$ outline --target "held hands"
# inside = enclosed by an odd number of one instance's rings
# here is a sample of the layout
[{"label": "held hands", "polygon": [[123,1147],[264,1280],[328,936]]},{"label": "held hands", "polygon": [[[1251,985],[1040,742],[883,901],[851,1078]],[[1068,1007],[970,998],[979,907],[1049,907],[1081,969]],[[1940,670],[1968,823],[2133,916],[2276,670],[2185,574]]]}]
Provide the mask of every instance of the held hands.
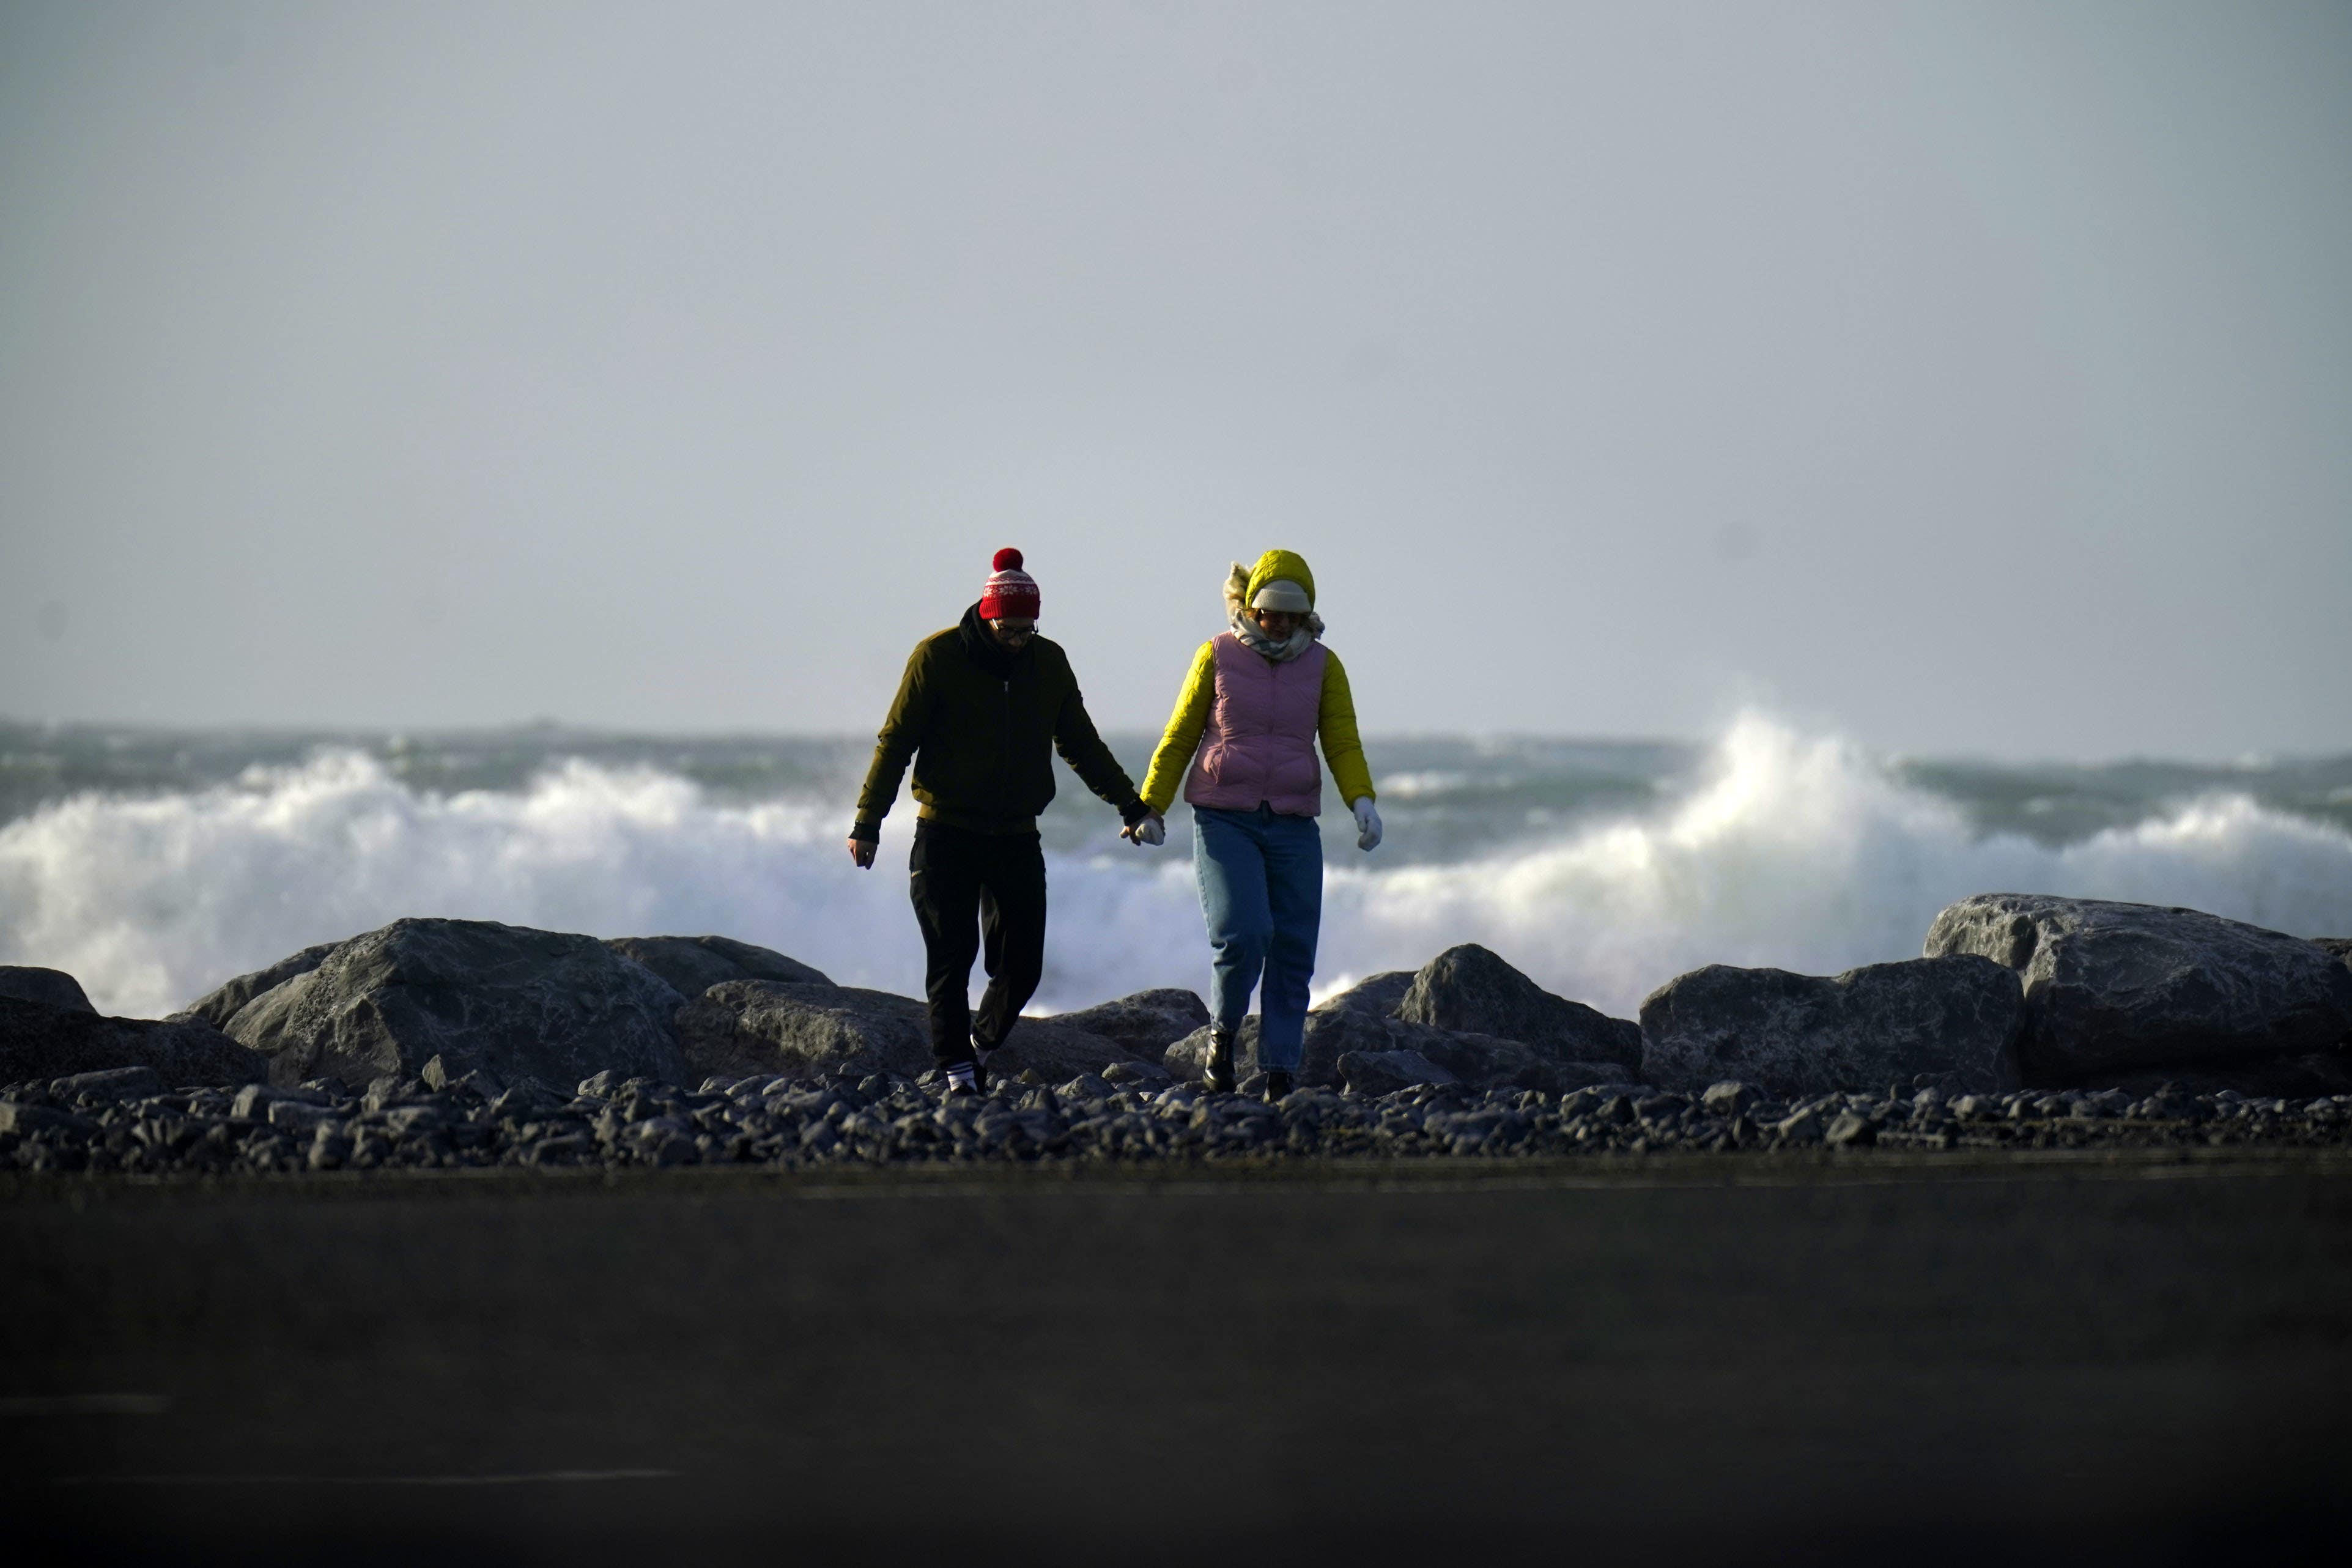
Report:
[{"label": "held hands", "polygon": [[1130,826],[1121,828],[1121,837],[1133,844],[1158,847],[1164,845],[1165,839],[1164,817],[1160,814],[1155,812],[1148,815]]},{"label": "held hands", "polygon": [[854,863],[859,869],[870,869],[875,863],[878,848],[878,841],[852,837],[846,843]]},{"label": "held hands", "polygon": [[1360,798],[1353,803],[1352,810],[1359,830],[1358,845],[1360,849],[1368,852],[1377,847],[1382,840],[1382,826],[1373,800],[1369,796]]}]

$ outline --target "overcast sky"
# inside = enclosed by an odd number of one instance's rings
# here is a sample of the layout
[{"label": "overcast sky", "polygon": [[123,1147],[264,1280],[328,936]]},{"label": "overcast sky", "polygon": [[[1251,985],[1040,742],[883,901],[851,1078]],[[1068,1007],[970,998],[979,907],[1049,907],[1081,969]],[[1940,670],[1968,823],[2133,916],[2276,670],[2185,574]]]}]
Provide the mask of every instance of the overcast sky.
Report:
[{"label": "overcast sky", "polygon": [[102,5],[0,4],[0,713],[23,719],[423,725],[558,719],[620,728],[871,731],[910,645],[975,597],[995,546],[1022,546],[1101,722],[1155,728],[1217,606],[1224,564],[1277,544],[1307,554],[1369,729],[1704,736],[1743,703],[1911,752],[2087,756],[2342,751],[2352,730],[2352,5]]}]

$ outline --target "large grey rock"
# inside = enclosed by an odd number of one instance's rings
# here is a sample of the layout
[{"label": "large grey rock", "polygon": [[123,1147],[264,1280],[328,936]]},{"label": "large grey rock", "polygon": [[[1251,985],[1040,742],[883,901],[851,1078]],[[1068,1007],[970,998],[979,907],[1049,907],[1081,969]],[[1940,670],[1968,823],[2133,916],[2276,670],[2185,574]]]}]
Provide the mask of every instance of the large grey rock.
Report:
[{"label": "large grey rock", "polygon": [[757,1074],[814,1079],[840,1069],[917,1077],[933,1065],[925,1005],[914,999],[856,988],[750,980],[729,982],[710,987],[678,1009],[676,1017],[679,1047],[689,1082],[713,1077],[738,1079]]},{"label": "large grey rock", "polygon": [[1421,970],[1395,1011],[1397,1017],[1455,1033],[1472,1033],[1515,1040],[1562,1060],[1614,1061],[1633,1067],[1641,1061],[1642,1034],[1639,1025],[1608,1016],[1586,1005],[1548,993],[1486,948],[1465,943],[1441,953]]},{"label": "large grey rock", "polygon": [[234,1085],[267,1078],[268,1059],[238,1045],[202,1020],[160,1021],[103,1017],[87,1010],[56,1007],[13,998],[0,998],[0,1083],[57,1079],[127,1068],[149,1068],[169,1087]]},{"label": "large grey rock", "polygon": [[[1307,1015],[1297,1080],[1302,1087],[1341,1087],[1347,1080],[1339,1064],[1351,1054],[1383,1058],[1402,1051],[1439,1067],[1446,1075],[1441,1081],[1458,1081],[1476,1087],[1541,1089],[1555,1095],[1597,1083],[1622,1082],[1638,1075],[1618,1062],[1570,1062],[1517,1041],[1466,1032],[1453,1032],[1396,1018],[1335,998]],[[1205,1076],[1212,1033],[1205,1026],[1167,1048],[1160,1064],[1177,1077],[1196,1081]],[[1244,1079],[1264,1068],[1258,1048],[1260,1016],[1250,1015],[1236,1037],[1236,1078]]]},{"label": "large grey rock", "polygon": [[1395,1016],[1405,996],[1410,993],[1417,977],[1413,972],[1391,971],[1376,973],[1352,986],[1326,999],[1316,1010],[1326,1012],[1353,1011],[1379,1017]]},{"label": "large grey rock", "polygon": [[506,1082],[530,1076],[551,1083],[574,1083],[602,1069],[674,1081],[683,1076],[673,1019],[683,1000],[667,983],[590,937],[467,920],[405,919],[336,945],[317,965],[264,992],[233,1015],[229,1034],[271,1058],[270,1080],[286,1085],[330,1075],[358,1084],[386,1074],[415,1078],[436,1055],[454,1073],[482,1069]]},{"label": "large grey rock", "polygon": [[[1408,1030],[1391,1016],[1337,998],[1321,1007],[1311,1010],[1307,1017],[1298,1082],[1310,1087],[1336,1087],[1343,1083],[1339,1066],[1341,1057],[1355,1051],[1384,1052],[1412,1047],[1399,1037],[1402,1032],[1440,1034],[1444,1031]],[[1255,1032],[1246,1037],[1248,1070],[1257,1070]]]},{"label": "large grey rock", "polygon": [[142,1064],[70,1075],[51,1081],[48,1091],[55,1097],[69,1099],[81,1097],[121,1100],[143,1099],[162,1094],[172,1088],[152,1066]]},{"label": "large grey rock", "polygon": [[64,971],[35,966],[0,965],[0,998],[21,1000],[72,1011],[93,1014],[97,1012],[76,978]]},{"label": "large grey rock", "polygon": [[[1050,1083],[1063,1083],[1083,1073],[1099,1074],[1111,1065],[1123,1063],[1149,1068],[1158,1062],[1158,1055],[1141,1058],[1108,1037],[1069,1025],[1070,1014],[1045,1019],[1021,1018],[1008,1033],[1004,1042],[991,1054],[987,1069],[992,1077],[1017,1076],[1027,1069],[1036,1071]],[[927,1042],[924,1056],[930,1057]]]},{"label": "large grey rock", "polygon": [[2352,968],[2314,942],[2191,910],[2035,895],[1986,894],[1961,900],[1939,913],[1925,942],[1927,955],[1976,953],[2018,972],[2023,981],[2028,1022],[2021,1051],[2027,1082],[2062,1085],[2143,1068],[2199,1064],[2213,1067],[2332,1050],[2352,1032]]},{"label": "large grey rock", "polygon": [[60,1132],[85,1135],[97,1131],[99,1124],[86,1117],[49,1106],[0,1100],[0,1133],[28,1135]]},{"label": "large grey rock", "polygon": [[255,1000],[289,981],[316,969],[341,943],[328,942],[308,947],[262,969],[233,978],[173,1016],[174,1019],[200,1018],[226,1032],[236,1015]]},{"label": "large grey rock", "polygon": [[[1419,984],[1420,976],[1406,971],[1378,974],[1328,999],[1308,1015],[1300,1082],[1311,1086],[1340,1084],[1339,1059],[1353,1052],[1415,1052],[1448,1071],[1454,1080],[1484,1089],[1507,1088],[1539,1089],[1555,1095],[1594,1084],[1627,1082],[1639,1077],[1632,1062],[1610,1058],[1589,1061],[1569,1058],[1556,1049],[1470,1029],[1446,1029],[1402,1016],[1403,1004]],[[1638,1025],[1603,1018],[1613,1031],[1638,1030]],[[1548,996],[1549,1001],[1586,1013],[1575,1004]]]},{"label": "large grey rock", "polygon": [[2352,965],[2352,938],[2322,938],[2313,939],[2313,944],[2330,953],[2348,965]]},{"label": "large grey rock", "polygon": [[2017,1050],[2025,1025],[2024,997],[2013,973],[1976,955],[1951,955],[1865,966],[1829,978],[1715,964],[1680,976],[1651,994],[1642,1007],[1643,1075],[1662,1089],[1694,1093],[1727,1078],[1741,1079],[1780,1098],[1826,1091],[1912,1085],[1923,1075],[1948,1093],[2003,1091],[2020,1084]]},{"label": "large grey rock", "polygon": [[1195,993],[1175,987],[1144,991],[1077,1011],[1053,1016],[1052,1023],[1110,1039],[1134,1057],[1157,1063],[1169,1046],[1209,1024],[1208,1007]]},{"label": "large grey rock", "polygon": [[2152,1093],[2168,1085],[2189,1094],[2213,1094],[2228,1089],[2249,1098],[2304,1100],[2352,1093],[2352,1055],[2339,1051],[2267,1058],[2231,1067],[2151,1068],[2097,1077],[2079,1086],[2085,1089],[2119,1088],[2136,1096]]},{"label": "large grey rock", "polygon": [[1557,1095],[1600,1085],[1629,1082],[1637,1077],[1635,1070],[1615,1062],[1568,1062],[1516,1041],[1469,1033],[1452,1033],[1407,1025],[1391,1032],[1397,1048],[1414,1051],[1447,1070],[1455,1080],[1482,1089],[1528,1088]]},{"label": "large grey rock", "polygon": [[1381,1052],[1358,1051],[1347,1053],[1339,1063],[1341,1080],[1349,1090],[1359,1095],[1378,1096],[1425,1084],[1446,1084],[1455,1081],[1451,1072],[1416,1052],[1403,1049]]},{"label": "large grey rock", "polygon": [[653,972],[687,999],[696,996],[711,985],[738,980],[759,979],[788,984],[829,985],[834,983],[824,973],[774,951],[721,936],[707,935],[696,937],[667,936],[607,938],[604,946]]},{"label": "large grey rock", "polygon": [[[1309,1012],[1306,1023],[1297,1082],[1307,1087],[1339,1087],[1342,1081],[1339,1068],[1339,1058],[1352,1051],[1383,1052],[1412,1047],[1413,1041],[1402,1040],[1395,1011],[1415,979],[1411,972],[1383,972],[1330,997]],[[1238,1049],[1244,1075],[1258,1070],[1255,1015],[1246,1021]]]}]

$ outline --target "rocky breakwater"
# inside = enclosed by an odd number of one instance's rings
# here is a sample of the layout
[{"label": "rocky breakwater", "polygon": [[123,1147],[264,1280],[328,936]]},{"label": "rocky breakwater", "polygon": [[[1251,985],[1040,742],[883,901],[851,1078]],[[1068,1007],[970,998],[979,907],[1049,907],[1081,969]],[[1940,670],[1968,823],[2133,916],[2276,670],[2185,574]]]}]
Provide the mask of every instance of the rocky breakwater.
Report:
[{"label": "rocky breakwater", "polygon": [[685,1000],[658,975],[593,938],[467,920],[404,919],[345,942],[312,948],[256,973],[232,980],[178,1016],[212,1022],[233,1039],[268,1058],[270,1080],[283,1087],[331,1077],[349,1084],[417,1075],[431,1058],[444,1058],[457,1073],[481,1068],[570,1083],[607,1067],[673,1079],[683,1076],[673,1016]]},{"label": "rocky breakwater", "polygon": [[[718,935],[595,938],[481,921],[410,919],[341,942],[318,944],[224,984],[163,1025],[118,1021],[170,1037],[176,1030],[219,1040],[241,1064],[242,1078],[265,1078],[280,1088],[413,1080],[437,1084],[476,1074],[500,1082],[575,1083],[604,1072],[669,1084],[754,1074],[803,1079],[923,1074],[932,1067],[923,1004],[908,997],[837,985],[824,973],[776,952]],[[992,1065],[1003,1074],[1040,1073],[1056,1080],[1125,1065],[1143,1079],[1166,1079],[1158,1055],[1207,1016],[1196,995],[1166,990],[1146,993],[1054,1019],[1025,1019]],[[169,1083],[241,1080],[191,1070],[154,1050],[106,1059],[20,1054],[24,1069],[0,1079],[21,1081],[101,1067],[152,1065]],[[13,987],[55,1011],[89,1010],[72,977],[52,971],[19,970]]]},{"label": "rocky breakwater", "polygon": [[[1486,948],[1467,943],[1444,952],[1416,973],[1380,973],[1309,1011],[1297,1080],[1307,1087],[1342,1087],[1362,1093],[1386,1093],[1423,1084],[1464,1084],[1481,1089],[1535,1089],[1556,1095],[1581,1088],[1637,1080],[1641,1042],[1640,1026],[1550,993]],[[1167,1049],[1163,1064],[1182,1079],[1202,1078],[1212,1042],[1205,1024]],[[1236,1061],[1247,1085],[1257,1072],[1258,1017],[1246,1018],[1237,1042]]]},{"label": "rocky breakwater", "polygon": [[76,979],[59,971],[26,966],[0,966],[0,1081],[18,1082],[124,1068],[148,1068],[163,1081],[188,1085],[233,1085],[266,1077],[267,1059],[243,1047],[204,1020],[159,1021],[110,1017],[98,1014]]},{"label": "rocky breakwater", "polygon": [[[691,1077],[762,1075],[801,1079],[883,1074],[912,1079],[933,1069],[926,1005],[911,998],[856,988],[748,980],[714,984],[678,1011],[676,1023],[683,1058]],[[1122,1068],[1138,1077],[1165,1080],[1169,1075],[1155,1060],[1168,1026],[1166,993],[1146,993],[1079,1014],[1023,1019],[990,1059],[990,1070],[998,1076],[1036,1075],[1054,1080]],[[1120,1030],[1137,1050],[1088,1025]],[[1199,999],[1180,992],[1196,1011]]]},{"label": "rocky breakwater", "polygon": [[2021,1087],[2018,1047],[2027,1020],[2023,993],[2013,973],[1987,958],[1963,954],[1864,966],[1830,978],[1714,964],[1678,977],[1652,994],[1642,1007],[1643,1065],[1646,1078],[1662,1087],[1689,1092],[1726,1079],[1744,1079],[1781,1096],[1896,1084],[1909,1090],[1932,1086],[1948,1093],[1996,1093]]},{"label": "rocky breakwater", "polygon": [[2026,1084],[2147,1089],[2167,1081],[2252,1093],[2329,1094],[2352,1090],[2352,975],[2339,942],[2313,942],[2190,910],[2037,895],[1986,894],[1961,900],[1940,912],[1925,942],[1927,954],[1978,954],[2016,973],[2021,984],[2025,1014],[2019,1055]]},{"label": "rocky breakwater", "polygon": [[2341,952],[2188,911],[1991,895],[1956,905],[1937,921],[1927,957],[1822,977],[1709,966],[1662,986],[1633,1025],[1548,993],[1484,948],[1452,948],[1417,972],[1375,975],[1310,1015],[1303,1087],[1276,1105],[1198,1085],[1207,1010],[1192,993],[1162,989],[1018,1026],[983,1098],[944,1099],[917,1000],[844,986],[780,953],[718,937],[595,939],[478,922],[415,920],[309,950],[224,984],[170,1022],[100,1018],[71,977],[52,970],[0,969],[0,1170],[207,1174],[432,1169],[1325,1158],[1549,1157],[1681,1152],[2161,1148],[2239,1143],[2340,1148],[2352,1141],[2352,1077],[2343,1072],[2352,977]]},{"label": "rocky breakwater", "polygon": [[2021,1089],[2114,1089],[2137,1098],[2159,1090],[2311,1100],[2352,1090],[2352,974],[2342,942],[2309,941],[2188,910],[2031,895],[1982,894],[1942,910],[1927,936],[1924,957],[1821,976],[1714,965],[1677,977],[1651,994],[1642,1009],[1643,1077],[1663,1088],[1686,1092],[1734,1078],[1785,1096],[1885,1089],[1995,1096]]}]

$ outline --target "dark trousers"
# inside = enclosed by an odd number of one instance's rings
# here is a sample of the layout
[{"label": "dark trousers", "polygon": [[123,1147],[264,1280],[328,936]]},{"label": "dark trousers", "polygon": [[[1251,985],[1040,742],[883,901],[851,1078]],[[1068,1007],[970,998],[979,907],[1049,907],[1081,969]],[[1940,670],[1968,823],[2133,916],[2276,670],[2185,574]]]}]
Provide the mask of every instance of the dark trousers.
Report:
[{"label": "dark trousers", "polygon": [[[919,819],[909,862],[912,901],[926,944],[929,1016],[934,1056],[942,1067],[972,1060],[974,1036],[985,1049],[1002,1044],[1037,988],[1042,973],[1046,912],[1046,886],[1041,843],[1037,833],[993,835]],[[976,1017],[968,1004],[971,964],[983,952],[989,983]]]}]

